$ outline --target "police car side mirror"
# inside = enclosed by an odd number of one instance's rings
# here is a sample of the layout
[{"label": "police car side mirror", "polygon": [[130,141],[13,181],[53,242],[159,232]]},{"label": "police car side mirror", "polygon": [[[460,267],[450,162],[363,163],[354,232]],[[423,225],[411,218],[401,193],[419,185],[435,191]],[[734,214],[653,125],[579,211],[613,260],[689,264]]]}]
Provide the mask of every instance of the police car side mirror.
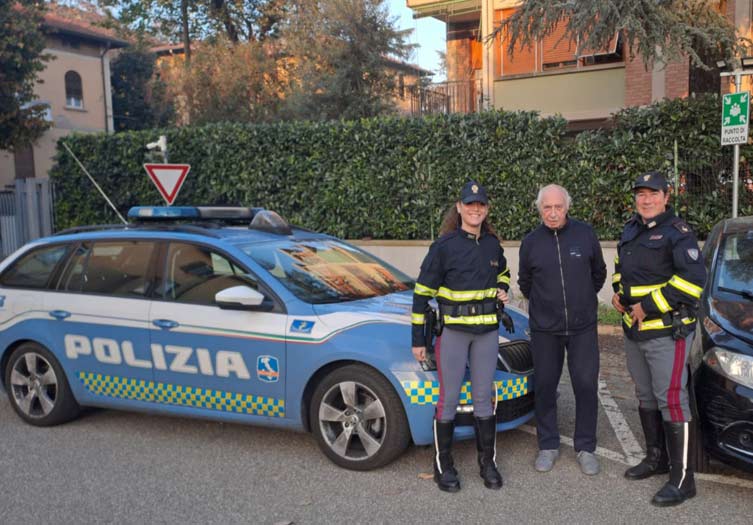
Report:
[{"label": "police car side mirror", "polygon": [[265,296],[256,290],[244,285],[239,285],[222,290],[215,295],[215,302],[220,308],[229,309],[254,310],[261,310],[265,309]]}]

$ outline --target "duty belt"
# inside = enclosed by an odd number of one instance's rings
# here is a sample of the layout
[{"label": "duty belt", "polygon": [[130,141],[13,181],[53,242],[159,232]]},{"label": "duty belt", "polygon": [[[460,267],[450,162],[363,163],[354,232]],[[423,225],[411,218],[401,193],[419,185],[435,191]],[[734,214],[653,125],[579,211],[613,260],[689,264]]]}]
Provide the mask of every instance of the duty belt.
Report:
[{"label": "duty belt", "polygon": [[496,302],[486,302],[482,303],[469,303],[450,305],[439,303],[441,315],[447,315],[452,317],[473,316],[496,313],[497,309]]}]

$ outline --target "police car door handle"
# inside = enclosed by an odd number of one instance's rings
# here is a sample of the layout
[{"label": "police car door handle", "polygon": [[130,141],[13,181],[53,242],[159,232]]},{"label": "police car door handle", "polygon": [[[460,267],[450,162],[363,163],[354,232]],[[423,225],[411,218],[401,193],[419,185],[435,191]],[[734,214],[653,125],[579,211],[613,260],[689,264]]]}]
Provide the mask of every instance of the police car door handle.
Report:
[{"label": "police car door handle", "polygon": [[168,330],[176,327],[180,324],[179,323],[175,321],[164,319],[158,319],[153,321],[153,324],[158,327],[163,329],[167,329]]},{"label": "police car door handle", "polygon": [[71,316],[71,313],[67,311],[61,310],[54,310],[49,312],[49,315],[59,320],[63,320]]}]

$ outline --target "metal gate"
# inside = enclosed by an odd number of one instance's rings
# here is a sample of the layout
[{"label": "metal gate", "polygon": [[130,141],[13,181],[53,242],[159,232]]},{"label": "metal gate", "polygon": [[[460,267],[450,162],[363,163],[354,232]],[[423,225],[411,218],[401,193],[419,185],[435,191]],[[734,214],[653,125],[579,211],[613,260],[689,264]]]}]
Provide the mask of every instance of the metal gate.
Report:
[{"label": "metal gate", "polygon": [[52,234],[53,228],[53,203],[51,186],[48,178],[29,178],[25,179],[16,179],[14,190],[0,192],[0,256],[4,258],[29,241]]}]

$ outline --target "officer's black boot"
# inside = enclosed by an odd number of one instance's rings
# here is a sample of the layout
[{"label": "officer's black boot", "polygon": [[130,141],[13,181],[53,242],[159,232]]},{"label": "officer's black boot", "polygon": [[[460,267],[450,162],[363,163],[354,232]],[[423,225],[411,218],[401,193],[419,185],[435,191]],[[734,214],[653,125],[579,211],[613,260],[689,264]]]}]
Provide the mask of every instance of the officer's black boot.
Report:
[{"label": "officer's black boot", "polygon": [[641,480],[659,474],[666,474],[669,470],[669,464],[666,446],[661,413],[659,410],[649,410],[639,408],[639,415],[646,443],[646,457],[637,465],[627,469],[624,475],[627,479],[634,480]]},{"label": "officer's black boot", "polygon": [[665,422],[664,427],[667,438],[667,445],[670,461],[670,474],[669,481],[657,492],[652,501],[654,506],[672,506],[681,504],[687,499],[694,497],[696,493],[693,469],[689,462],[689,454],[690,422],[675,423],[671,422]]},{"label": "officer's black boot", "polygon": [[454,465],[451,450],[453,439],[454,421],[445,422],[434,419],[434,426],[435,453],[434,460],[434,480],[437,484],[440,490],[448,492],[456,492],[460,490],[460,485]]},{"label": "officer's black boot", "polygon": [[504,483],[495,463],[496,449],[496,418],[492,416],[480,418],[474,418],[479,468],[480,466],[480,475],[484,481],[485,488],[493,489],[500,489]]}]

